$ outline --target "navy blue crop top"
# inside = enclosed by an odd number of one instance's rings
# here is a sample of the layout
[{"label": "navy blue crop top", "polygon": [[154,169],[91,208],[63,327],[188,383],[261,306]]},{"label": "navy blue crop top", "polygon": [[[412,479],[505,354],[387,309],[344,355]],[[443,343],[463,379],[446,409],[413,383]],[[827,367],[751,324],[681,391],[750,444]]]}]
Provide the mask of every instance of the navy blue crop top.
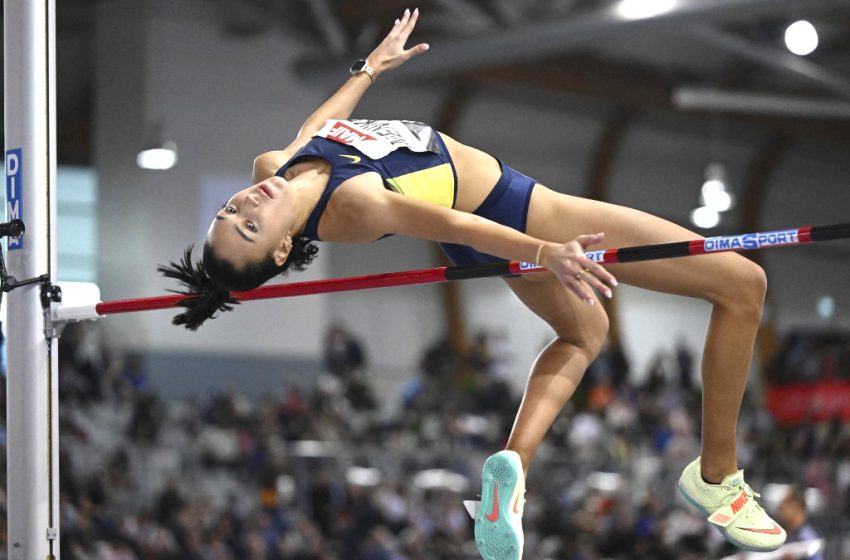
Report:
[{"label": "navy blue crop top", "polygon": [[379,159],[372,159],[353,147],[338,141],[316,136],[276,172],[276,176],[283,176],[287,169],[300,159],[308,157],[318,157],[328,162],[331,168],[330,177],[319,201],[309,216],[302,235],[310,239],[319,241],[318,224],[332,194],[345,180],[367,172],[377,172],[381,177],[386,188],[400,194],[452,208],[455,202],[457,186],[457,176],[447,148],[439,133],[434,133],[439,154],[432,151],[416,152],[406,148],[398,148]]}]

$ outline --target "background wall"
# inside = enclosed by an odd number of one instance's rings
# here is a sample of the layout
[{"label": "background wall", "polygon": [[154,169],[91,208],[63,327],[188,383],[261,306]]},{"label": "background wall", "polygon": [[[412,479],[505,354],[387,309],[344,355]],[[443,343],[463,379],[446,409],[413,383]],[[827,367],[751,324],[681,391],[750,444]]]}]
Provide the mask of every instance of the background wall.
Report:
[{"label": "background wall", "polygon": [[[288,144],[305,117],[332,91],[328,87],[305,83],[293,69],[305,52],[304,43],[278,30],[243,39],[222,33],[220,21],[201,1],[139,3],[122,0],[97,4],[95,160],[100,184],[99,279],[105,299],[157,294],[173,286],[158,276],[154,265],[178,258],[186,244],[202,242],[211,215],[229,195],[249,183],[251,161],[257,153]],[[106,319],[109,343],[138,352],[244,356],[319,358],[323,333],[332,322],[347,325],[363,339],[375,364],[391,367],[411,367],[425,346],[443,333],[442,306],[438,287],[413,287],[247,304],[192,333],[171,326],[168,311]],[[601,102],[510,86],[475,89],[453,136],[508,161],[514,167],[565,193],[587,195],[587,161],[613,111]],[[708,119],[649,111],[632,122],[617,155],[609,192],[611,202],[629,205],[683,222],[696,200],[706,164],[718,155],[728,167],[733,192],[742,186],[750,161],[766,135],[751,125],[725,126],[718,132]],[[770,183],[759,218],[760,229],[844,221],[850,202],[850,165],[842,147],[805,141],[793,144]],[[781,328],[822,325],[815,312],[816,298],[829,293],[838,303],[834,325],[850,329],[847,244],[769,251],[759,257],[770,275],[770,311]],[[624,288],[618,290],[626,345],[640,372],[658,347],[671,347],[672,335],[681,332],[693,347],[700,345],[709,309],[706,304]],[[465,318],[471,330],[507,331],[515,358],[515,381],[521,383],[535,353],[551,335],[549,328],[523,308],[498,280],[469,282],[461,288]],[[436,262],[432,245],[416,240],[390,239],[366,246],[323,245],[318,260],[299,280],[434,266]],[[388,76],[369,92],[356,113],[360,117],[404,118],[435,121],[452,86],[443,82],[414,86]],[[140,171],[134,155],[157,122],[179,145],[179,165],[167,172]],[[732,211],[720,232],[733,232],[742,228],[740,214]],[[346,78],[345,66],[339,66],[338,83]],[[721,149],[710,148],[719,133]],[[440,56],[438,43],[427,56]]]},{"label": "background wall", "polygon": [[[208,11],[198,2],[163,3],[114,2],[98,6],[98,113],[96,141],[96,158],[100,181],[101,265],[99,273],[104,299],[160,293],[173,286],[158,275],[155,265],[179,258],[188,243],[202,244],[211,216],[230,195],[250,183],[251,162],[257,153],[279,146],[282,139],[293,135],[322,94],[300,87],[287,76],[285,62],[297,47],[282,34],[269,34],[256,41],[223,40]],[[171,312],[158,312],[122,317],[109,322],[111,343],[138,351],[158,350],[271,355],[317,356],[317,343],[327,324],[326,298],[316,296],[249,306],[250,310],[228,314],[194,334],[170,325]],[[139,171],[134,158],[149,131],[159,123],[179,145],[179,165],[167,172]],[[325,277],[328,259],[320,258],[303,278]]]}]

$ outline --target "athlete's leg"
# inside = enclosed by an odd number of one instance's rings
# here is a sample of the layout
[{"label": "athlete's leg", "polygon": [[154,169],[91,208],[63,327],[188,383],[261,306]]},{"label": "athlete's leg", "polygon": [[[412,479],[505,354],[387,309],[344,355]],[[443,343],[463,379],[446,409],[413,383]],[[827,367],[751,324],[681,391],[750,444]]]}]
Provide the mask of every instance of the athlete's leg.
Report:
[{"label": "athlete's leg", "polygon": [[533,364],[521,404],[506,448],[515,451],[520,455],[525,473],[538,446],[567,401],[571,397],[589,364],[595,359],[605,340],[608,328],[608,318],[600,304],[588,305],[567,290],[551,275],[538,275],[539,280],[516,278],[507,280],[508,285],[523,303],[552,326],[557,336],[540,354]]},{"label": "athlete's leg", "polygon": [[[731,253],[719,254],[649,262],[613,265],[609,268],[622,282],[658,291],[705,299],[713,305],[707,335],[702,366],[703,389],[702,472],[707,479],[717,481],[737,470],[735,447],[737,419],[746,382],[766,288],[766,279],[762,269],[744,257]],[[700,236],[670,222],[636,210],[561,194],[538,185],[533,192],[528,214],[527,231],[532,236],[554,241],[567,241],[582,233],[605,232],[605,239],[599,248],[605,248],[668,242],[695,238]],[[517,433],[515,439],[520,440],[526,436]]]}]

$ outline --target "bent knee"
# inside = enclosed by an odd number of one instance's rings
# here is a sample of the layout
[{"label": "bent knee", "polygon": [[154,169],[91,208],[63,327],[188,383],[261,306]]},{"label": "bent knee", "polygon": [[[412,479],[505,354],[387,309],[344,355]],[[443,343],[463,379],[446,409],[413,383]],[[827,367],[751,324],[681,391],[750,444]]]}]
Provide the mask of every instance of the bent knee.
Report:
[{"label": "bent knee", "polygon": [[594,312],[577,320],[573,317],[563,323],[559,321],[552,325],[559,339],[572,345],[582,351],[589,361],[593,361],[598,355],[604,345],[609,329],[609,319],[602,306],[597,303],[594,307]]},{"label": "bent knee", "polygon": [[713,299],[713,303],[722,305],[739,311],[744,314],[753,315],[760,317],[767,289],[767,277],[763,268],[754,262],[740,255],[734,255],[736,259],[732,272],[723,282],[724,288],[717,297]]},{"label": "bent knee", "polygon": [[743,263],[733,280],[738,292],[738,299],[745,304],[761,308],[764,302],[767,288],[767,279],[765,271],[761,266],[750,260],[742,257]]}]

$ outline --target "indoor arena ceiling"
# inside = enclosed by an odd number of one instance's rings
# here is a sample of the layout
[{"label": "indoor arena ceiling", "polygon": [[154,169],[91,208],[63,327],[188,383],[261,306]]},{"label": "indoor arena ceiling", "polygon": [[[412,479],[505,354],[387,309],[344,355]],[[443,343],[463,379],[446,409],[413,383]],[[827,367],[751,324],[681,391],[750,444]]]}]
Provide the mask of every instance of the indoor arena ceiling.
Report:
[{"label": "indoor arena ceiling", "polygon": [[[398,72],[394,80],[430,79],[472,88],[484,84],[518,84],[597,100],[630,110],[689,111],[719,113],[788,135],[810,135],[850,143],[850,3],[846,0],[656,0],[660,14],[635,19],[624,12],[624,0],[423,0],[416,3],[396,0],[206,0],[209,10],[220,20],[222,33],[235,38],[282,32],[297,37],[310,55],[299,60],[296,67],[305,81],[329,85],[339,77],[339,64],[351,62],[352,53],[365,54],[404,8],[418,6],[424,13],[417,27],[416,40],[432,42],[433,52]],[[65,163],[91,162],[94,60],[94,0],[57,0],[58,86],[60,153]],[[821,41],[817,50],[806,58],[793,55],[784,48],[783,36],[788,23],[805,18],[816,26]],[[644,7],[653,3],[649,0],[638,0]]]}]

